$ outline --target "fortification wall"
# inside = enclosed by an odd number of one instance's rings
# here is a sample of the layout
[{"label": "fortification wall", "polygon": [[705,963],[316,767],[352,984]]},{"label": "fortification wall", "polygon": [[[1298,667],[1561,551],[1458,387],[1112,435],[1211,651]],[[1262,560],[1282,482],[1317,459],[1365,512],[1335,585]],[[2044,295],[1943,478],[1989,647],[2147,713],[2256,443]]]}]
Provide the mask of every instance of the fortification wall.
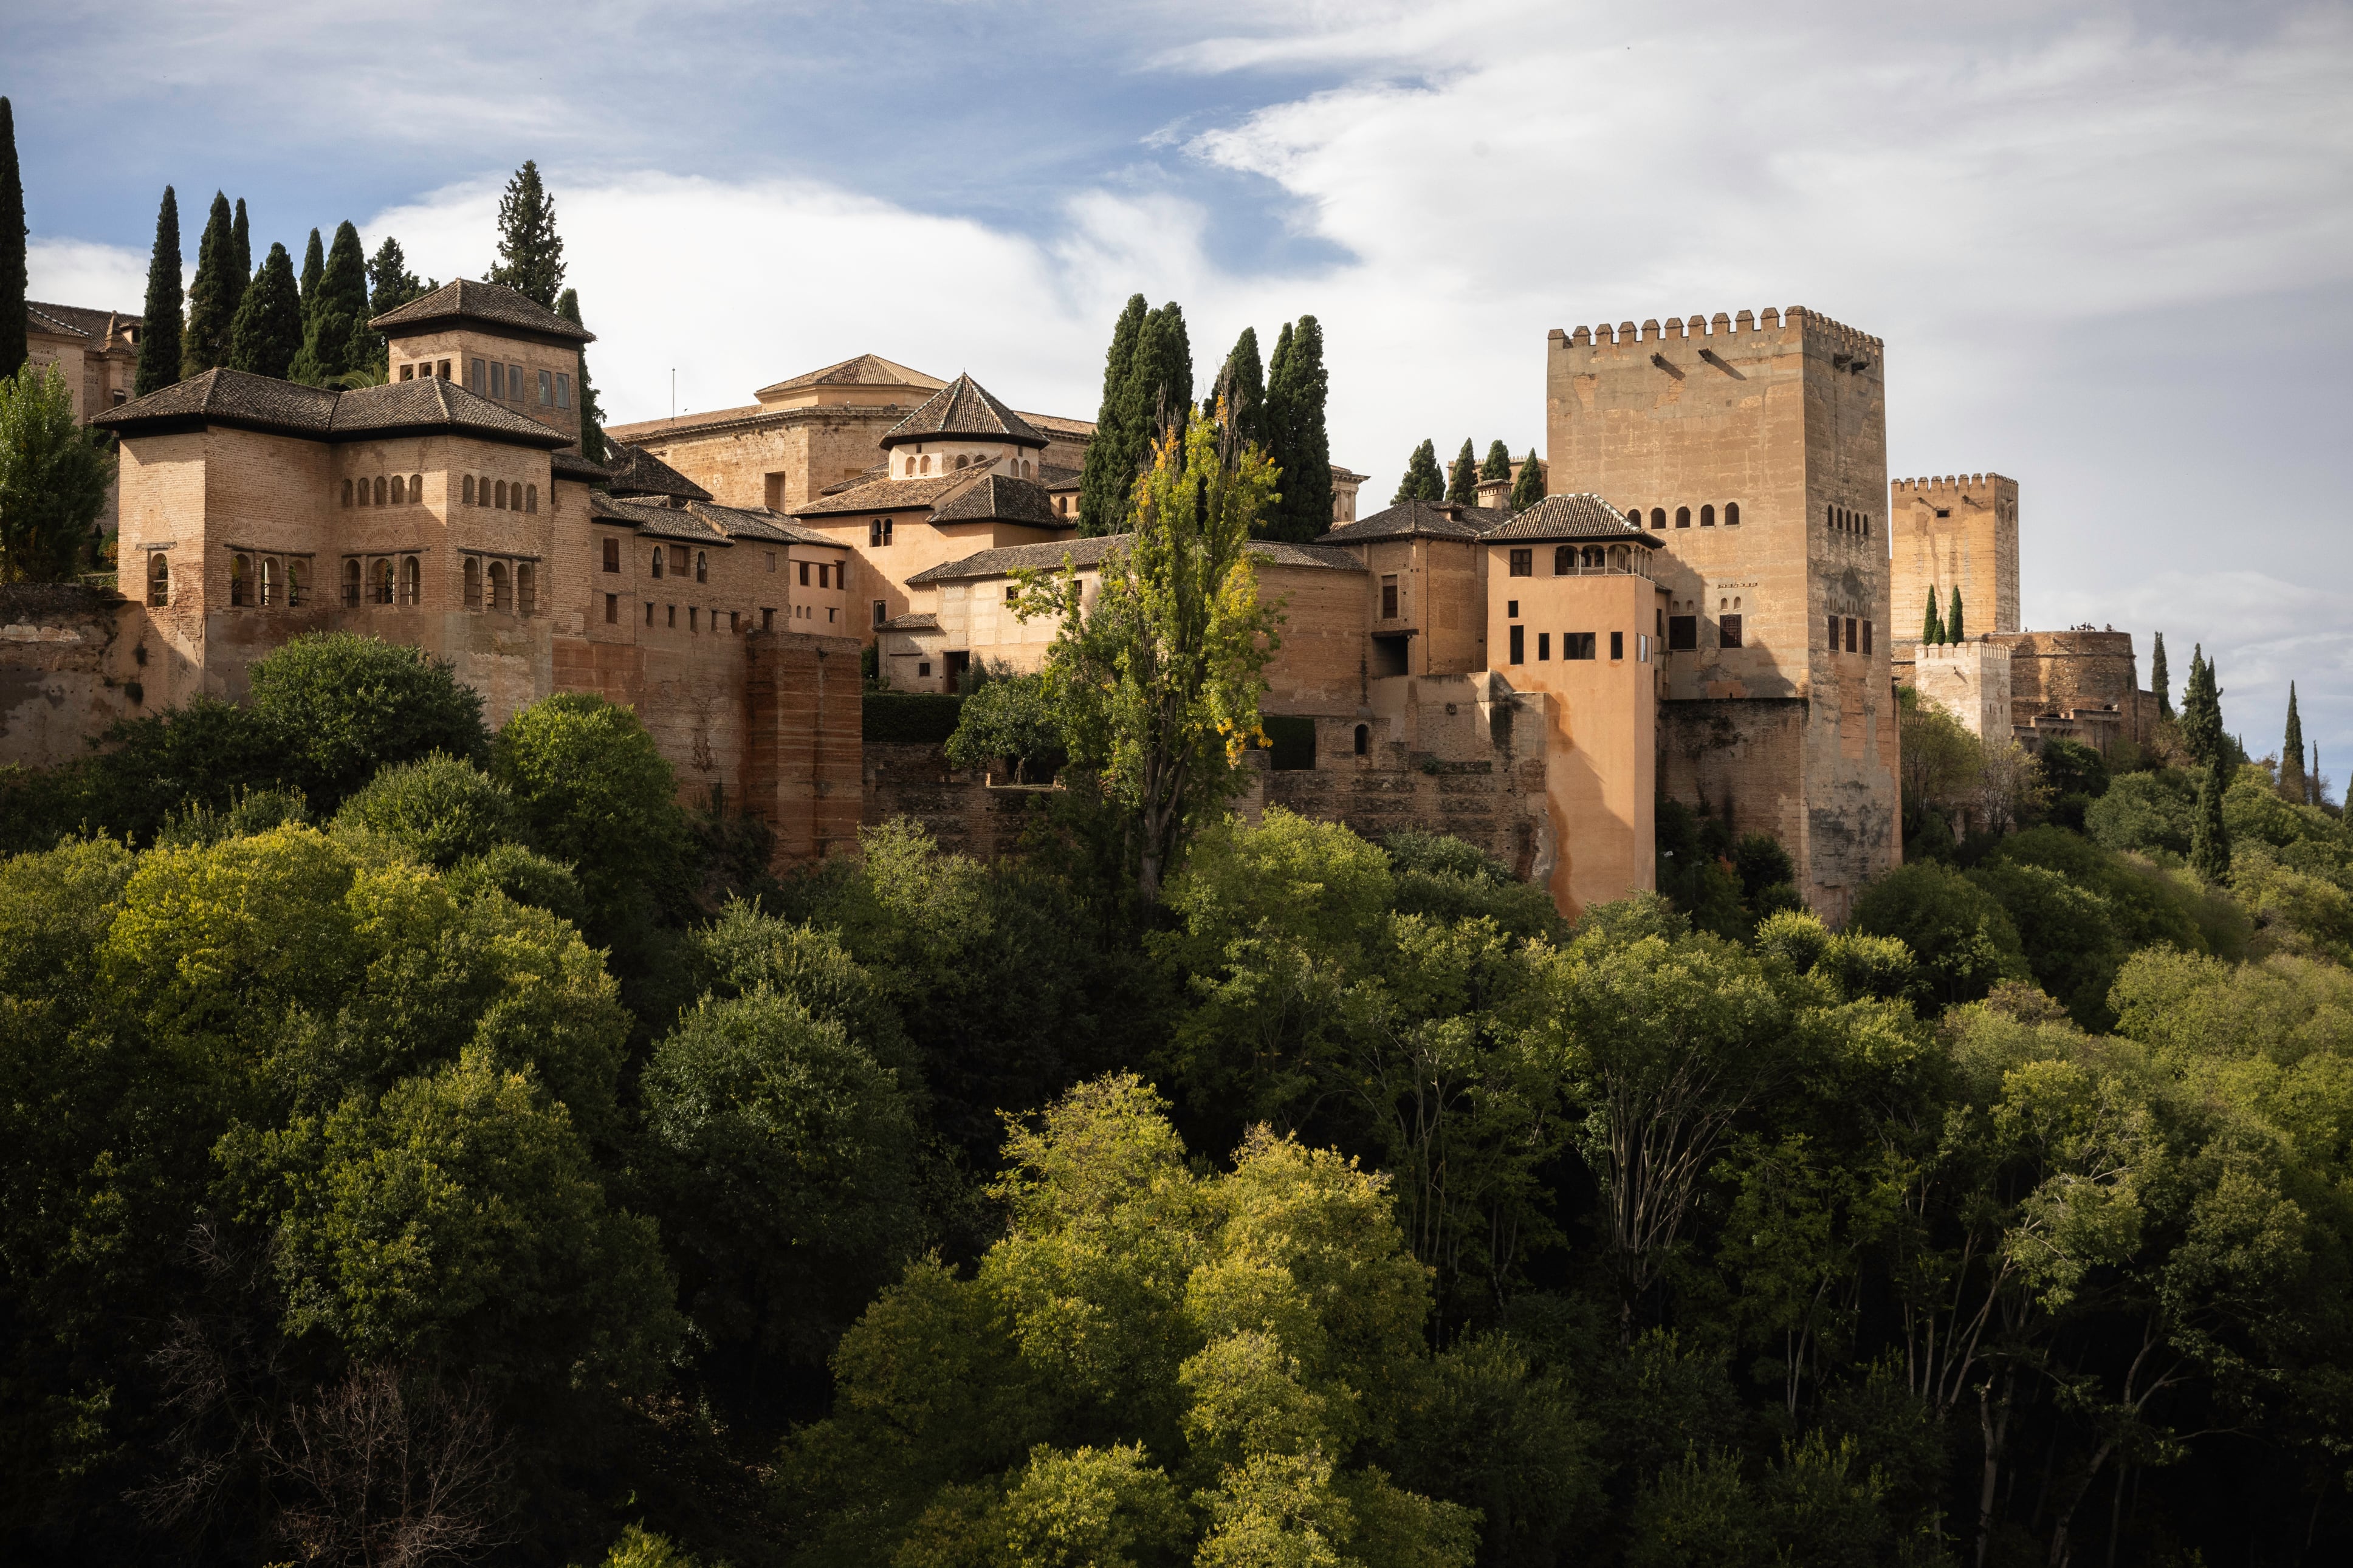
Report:
[{"label": "fortification wall", "polygon": [[1982,739],[2008,740],[2012,727],[2012,661],[2009,646],[1989,638],[1971,638],[1960,645],[1917,645],[1909,674],[1910,682],[1924,699],[1933,700],[1954,714],[1967,729]]},{"label": "fortification wall", "polygon": [[2076,709],[2129,709],[2138,689],[2132,636],[2128,632],[2079,630],[2020,632],[1995,638],[2008,647],[2011,661],[2011,714],[2013,724],[2031,725],[2037,715],[2064,713]]},{"label": "fortification wall", "polygon": [[1899,646],[1916,640],[1923,625],[1928,592],[1937,593],[1940,616],[1947,613],[1955,586],[1962,592],[1966,635],[2020,631],[2019,500],[2017,481],[1990,472],[1895,480],[1891,486],[1890,571],[1891,612]]},{"label": "fortification wall", "polygon": [[103,592],[72,585],[0,588],[0,764],[43,769],[76,759],[113,721],[144,711],[146,654],[139,637],[143,626],[137,607]]}]

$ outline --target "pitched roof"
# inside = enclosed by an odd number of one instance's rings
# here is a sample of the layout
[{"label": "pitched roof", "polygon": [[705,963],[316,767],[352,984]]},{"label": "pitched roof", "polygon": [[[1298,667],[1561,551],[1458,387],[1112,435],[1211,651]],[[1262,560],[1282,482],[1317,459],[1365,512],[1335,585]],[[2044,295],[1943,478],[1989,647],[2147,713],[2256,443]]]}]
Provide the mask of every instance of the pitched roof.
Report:
[{"label": "pitched roof", "polygon": [[1048,444],[1047,437],[965,374],[962,374],[883,436],[881,445],[886,448],[902,442],[937,438],[974,437],[1008,440],[1018,444],[1042,447]]},{"label": "pitched roof", "polygon": [[413,301],[370,320],[369,329],[397,337],[449,321],[470,320],[582,343],[596,341],[595,334],[570,321],[512,288],[460,278]]},{"label": "pitched roof", "polygon": [[1036,481],[990,472],[974,486],[951,497],[934,509],[932,522],[997,520],[1039,528],[1075,528],[1075,519],[1056,515],[1045,489]]},{"label": "pitched roof", "polygon": [[1412,500],[1397,503],[1370,516],[1340,525],[1321,535],[1316,542],[1325,544],[1355,544],[1371,541],[1418,536],[1472,541],[1510,518],[1509,512],[1452,503]]},{"label": "pitched roof", "polygon": [[1275,565],[1316,568],[1362,573],[1367,570],[1363,562],[1346,551],[1330,546],[1255,539],[1246,546],[1248,552],[1263,563]]},{"label": "pitched roof", "polygon": [[1050,492],[1079,489],[1083,477],[1083,470],[1040,462],[1038,466],[1037,482]]},{"label": "pitched roof", "polygon": [[28,325],[31,329],[103,339],[111,326],[143,327],[143,317],[136,313],[27,300]]},{"label": "pitched roof", "polygon": [[713,521],[684,508],[673,508],[660,502],[614,497],[592,490],[589,500],[590,517],[605,521],[623,523],[648,536],[721,546],[730,542],[727,536]]},{"label": "pitched roof", "polygon": [[1092,438],[1098,427],[1097,421],[1020,411],[1021,417],[1050,437],[1083,444]]},{"label": "pitched roof", "polygon": [[892,617],[879,624],[877,630],[901,632],[935,632],[941,629],[936,615],[929,612],[914,612]]},{"label": "pitched roof", "polygon": [[1637,529],[1621,511],[1599,497],[1588,493],[1553,494],[1510,520],[1485,531],[1487,541],[1605,539],[1620,542],[1638,542],[1651,549],[1663,548],[1663,542]]},{"label": "pitched roof", "polygon": [[880,479],[864,481],[835,493],[824,495],[795,510],[795,516],[810,517],[897,510],[932,506],[944,496],[976,479],[987,470],[967,468],[943,475],[910,479]]},{"label": "pitched roof", "polygon": [[849,547],[845,542],[791,521],[786,515],[763,509],[731,508],[710,502],[690,501],[686,510],[712,523],[732,539],[750,539],[813,545],[845,551]]},{"label": "pitched roof", "polygon": [[332,442],[388,434],[458,433],[515,444],[554,448],[572,444],[567,435],[513,413],[448,381],[437,377],[337,392],[221,367],[100,414],[91,423],[125,433],[217,425],[283,432]]},{"label": "pitched roof", "polygon": [[575,447],[565,447],[551,453],[551,478],[595,484],[601,483],[610,476],[607,466],[590,460]]},{"label": "pitched roof", "polygon": [[[991,549],[918,573],[906,580],[911,586],[1007,575],[1018,570],[1060,570],[1066,557],[1074,568],[1083,570],[1098,566],[1106,553],[1125,544],[1134,536],[1124,533]],[[1253,539],[1245,547],[1248,553],[1261,563],[1362,573],[1366,568],[1348,552],[1334,548]]]},{"label": "pitched roof", "polygon": [[606,489],[617,496],[663,495],[709,501],[713,499],[710,493],[643,447],[613,442],[609,455],[610,480]]},{"label": "pitched roof", "polygon": [[869,353],[825,367],[789,378],[759,389],[754,395],[762,399],[815,386],[843,385],[901,385],[934,392],[946,384],[936,377]]}]

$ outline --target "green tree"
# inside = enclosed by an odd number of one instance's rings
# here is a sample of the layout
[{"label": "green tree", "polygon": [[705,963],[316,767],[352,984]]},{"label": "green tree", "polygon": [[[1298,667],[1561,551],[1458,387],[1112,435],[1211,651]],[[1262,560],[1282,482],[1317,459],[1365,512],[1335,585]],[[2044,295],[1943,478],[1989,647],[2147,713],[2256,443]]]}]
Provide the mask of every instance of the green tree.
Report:
[{"label": "green tree", "polygon": [[1425,438],[1412,452],[1398,489],[1393,498],[1393,504],[1413,500],[1438,501],[1445,497],[1445,480],[1435,457],[1433,441]]},{"label": "green tree", "polygon": [[486,853],[518,836],[519,826],[511,794],[470,762],[438,752],[417,762],[385,765],[343,803],[334,818],[337,827],[379,836],[427,865],[445,870]]},{"label": "green tree", "polygon": [[314,226],[310,232],[299,280],[306,331],[316,306],[321,281],[323,276],[325,251],[319,229]]},{"label": "green tree", "polygon": [[2154,634],[2150,667],[2150,683],[2158,700],[2160,717],[2170,719],[2176,715],[2171,697],[2168,663],[2162,632]]},{"label": "green tree", "polygon": [[0,378],[13,378],[28,357],[26,305],[28,279],[26,249],[28,232],[11,104],[5,96],[0,96]]},{"label": "green tree", "polygon": [[236,200],[231,227],[233,280],[238,291],[240,303],[243,289],[249,283],[253,271],[252,254],[249,226],[244,198]]},{"label": "green tree", "polygon": [[1269,445],[1266,413],[1267,396],[1266,379],[1254,327],[1244,327],[1224,363],[1217,386],[1203,401],[1203,416],[1215,418],[1217,388],[1224,388],[1229,400],[1231,422],[1238,439],[1265,447]]},{"label": "green tree", "polygon": [[1147,314],[1139,332],[1125,394],[1129,428],[1142,437],[1139,447],[1147,456],[1166,431],[1183,427],[1192,408],[1193,374],[1187,331],[1180,306],[1172,300]]},{"label": "green tree", "polygon": [[1508,450],[1499,439],[1492,442],[1482,463],[1478,477],[1482,481],[1508,480],[1512,479],[1512,464]]},{"label": "green tree", "polygon": [[1158,438],[1151,469],[1138,487],[1134,538],[1103,559],[1092,606],[1084,605],[1075,571],[1026,576],[1018,591],[1017,615],[1055,616],[1059,629],[1045,664],[1048,685],[1063,721],[1073,763],[1100,777],[1104,795],[1119,802],[1130,817],[1129,852],[1145,905],[1154,905],[1194,831],[1239,786],[1240,755],[1260,735],[1258,708],[1263,668],[1278,641],[1276,613],[1260,603],[1248,541],[1274,495],[1276,479],[1263,453],[1237,446],[1220,422],[1194,421]]},{"label": "green tree", "polygon": [[0,583],[55,582],[71,576],[80,565],[114,470],[115,458],[75,421],[69,389],[55,365],[37,368],[28,363],[0,383]]},{"label": "green tree", "polygon": [[2291,681],[2285,727],[2278,770],[2278,792],[2282,797],[2298,804],[2310,804],[2307,774],[2305,763],[2305,746],[2295,683]]},{"label": "green tree", "polygon": [[1945,641],[1957,645],[1966,641],[1963,600],[1957,584],[1951,591],[1950,605],[1945,628]]},{"label": "green tree", "polygon": [[1030,763],[1058,756],[1063,752],[1062,725],[1041,675],[997,675],[966,698],[960,710],[956,728],[944,747],[950,764],[967,771],[978,771],[1001,759],[1013,763],[1013,783],[1027,782]]},{"label": "green tree", "polygon": [[1925,646],[1943,646],[1947,640],[1946,629],[1939,610],[1938,596],[1932,584],[1927,594],[1921,640]]},{"label": "green tree", "polygon": [[[587,372],[585,350],[576,354],[575,387],[581,431],[580,450],[591,462],[603,463],[606,459],[605,442],[601,425],[602,412]],[[576,290],[567,288],[559,298],[556,308],[558,315],[575,325],[583,325]]]},{"label": "green tree", "polygon": [[1871,884],[1855,902],[1848,925],[1852,931],[1902,940],[1923,966],[1930,985],[1927,1000],[1943,1006],[1978,999],[2001,981],[2026,978],[2030,972],[2015,924],[1998,901],[1959,872],[1931,861],[1900,867]]},{"label": "green tree", "polygon": [[1107,354],[1095,433],[1087,448],[1082,470],[1081,501],[1082,531],[1092,536],[1121,531],[1125,525],[1134,482],[1147,452],[1141,431],[1131,428],[1127,394],[1136,350],[1149,308],[1141,293],[1131,296],[1117,321]]},{"label": "green tree", "polygon": [[2190,867],[2209,883],[2219,883],[2228,876],[2232,861],[2232,848],[2223,807],[2224,795],[2227,788],[2224,760],[2219,753],[2204,765],[2191,831],[2189,856]]},{"label": "green tree", "polygon": [[200,243],[195,277],[189,289],[180,374],[183,380],[227,363],[231,325],[243,293],[244,279],[235,276],[235,253],[230,205],[223,193],[216,192]]},{"label": "green tree", "polygon": [[337,226],[307,312],[303,342],[290,368],[290,378],[312,385],[340,385],[354,372],[366,372],[365,359],[354,352],[364,345],[368,310],[365,258],[355,226],[346,220]]},{"label": "green tree", "polygon": [[1445,499],[1450,502],[1463,505],[1472,505],[1476,503],[1476,487],[1479,476],[1472,441],[1466,437],[1457,457],[1451,466]]},{"label": "green tree", "polygon": [[2184,745],[2195,761],[2202,766],[2219,762],[2224,756],[2225,742],[2219,700],[2221,693],[2212,662],[2203,658],[2202,645],[2194,645],[2191,669],[2186,687],[2179,722]]},{"label": "green tree", "polygon": [[174,189],[167,184],[161,202],[151,258],[134,390],[136,395],[144,396],[179,381],[183,347],[183,287],[178,213]]},{"label": "green tree", "polygon": [[247,289],[231,328],[228,363],[231,368],[284,380],[303,340],[300,296],[290,257],[282,245],[273,243],[259,272]]},{"label": "green tree", "polygon": [[480,759],[487,751],[480,693],[456,679],[450,666],[415,647],[346,632],[304,634],[282,645],[251,667],[252,709],[279,748],[280,780],[302,789],[315,808],[331,813],[385,764],[417,761],[438,752],[466,759]]},{"label": "green tree", "polygon": [[1509,504],[1514,512],[1525,511],[1545,499],[1546,474],[1533,447],[1514,479]]},{"label": "green tree", "polygon": [[551,310],[563,287],[565,269],[563,242],[556,231],[554,203],[543,187],[535,162],[528,159],[509,181],[500,203],[498,260],[489,270],[486,280],[514,289]]},{"label": "green tree", "polygon": [[1278,472],[1281,495],[1273,511],[1280,523],[1265,525],[1268,537],[1303,542],[1315,539],[1331,528],[1334,513],[1326,408],[1329,386],[1321,324],[1314,315],[1304,315],[1282,329],[1269,368],[1267,426],[1269,454]]},{"label": "green tree", "polygon": [[[431,290],[435,285],[422,280],[407,269],[405,254],[396,238],[387,234],[367,264],[368,291],[367,315],[371,319],[389,312]],[[388,366],[388,339],[371,331],[365,334],[371,349],[369,363],[380,375]]]}]

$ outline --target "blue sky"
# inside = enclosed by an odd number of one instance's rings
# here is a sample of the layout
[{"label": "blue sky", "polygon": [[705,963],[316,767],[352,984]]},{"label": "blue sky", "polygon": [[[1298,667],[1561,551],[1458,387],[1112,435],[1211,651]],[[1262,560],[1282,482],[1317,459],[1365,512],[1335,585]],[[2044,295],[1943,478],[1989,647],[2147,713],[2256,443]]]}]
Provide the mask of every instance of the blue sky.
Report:
[{"label": "blue sky", "polygon": [[1544,333],[1552,326],[1802,303],[1886,339],[1892,476],[1997,469],[2021,480],[2026,624],[2097,624],[2165,635],[2178,672],[2196,641],[2219,654],[2228,721],[2258,753],[2275,747],[2290,678],[2331,776],[2353,773],[2353,532],[2338,500],[2353,413],[2352,11],[2341,5],[1669,4],[408,4],[399,7],[123,3],[102,13],[0,0],[0,89],[15,100],[38,297],[136,309],[160,187],[176,185],[190,232],[216,187],[248,201],[258,246],[352,217],[370,240],[394,232],[423,273],[477,276],[489,260],[497,186],[525,156],[547,172],[616,418],[689,408],[739,405],[765,382],[868,350],[945,375],[966,368],[1020,407],[1092,415],[1109,321],[1130,291],[1184,302],[1204,375],[1240,328],[1316,312],[1331,344],[1334,452],[1385,499],[1414,441],[1541,444]]}]

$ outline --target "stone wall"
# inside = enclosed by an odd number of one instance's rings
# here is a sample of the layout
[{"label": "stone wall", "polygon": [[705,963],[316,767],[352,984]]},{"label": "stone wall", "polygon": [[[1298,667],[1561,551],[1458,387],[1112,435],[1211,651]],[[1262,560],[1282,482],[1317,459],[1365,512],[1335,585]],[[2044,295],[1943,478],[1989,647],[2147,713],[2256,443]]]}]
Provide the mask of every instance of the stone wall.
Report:
[{"label": "stone wall", "polygon": [[[1952,712],[1976,736],[1999,742],[2010,738],[2012,721],[2012,661],[2009,645],[1990,638],[1972,637],[1958,645],[1915,646],[1915,656],[1908,670],[1908,680],[1922,696]],[[1907,679],[1907,672],[1899,667],[1897,679]]]},{"label": "stone wall", "polygon": [[1994,473],[1895,480],[1891,488],[1891,614],[1898,648],[1909,647],[1924,627],[1927,593],[1936,591],[1940,619],[1948,614],[1952,591],[1957,586],[1963,598],[1965,635],[2020,631],[2019,496],[2017,481]]},{"label": "stone wall", "polygon": [[[2031,726],[2037,716],[2111,708],[2126,716],[2139,710],[2137,663],[2130,632],[2076,630],[2016,633],[1995,638],[2009,647],[2011,662],[2011,721],[2018,726]],[[2137,741],[2147,741],[2146,728],[2127,735]]]},{"label": "stone wall", "polygon": [[136,608],[103,592],[70,585],[0,588],[0,765],[48,768],[85,754],[89,742],[116,720],[143,712],[145,670]]}]

